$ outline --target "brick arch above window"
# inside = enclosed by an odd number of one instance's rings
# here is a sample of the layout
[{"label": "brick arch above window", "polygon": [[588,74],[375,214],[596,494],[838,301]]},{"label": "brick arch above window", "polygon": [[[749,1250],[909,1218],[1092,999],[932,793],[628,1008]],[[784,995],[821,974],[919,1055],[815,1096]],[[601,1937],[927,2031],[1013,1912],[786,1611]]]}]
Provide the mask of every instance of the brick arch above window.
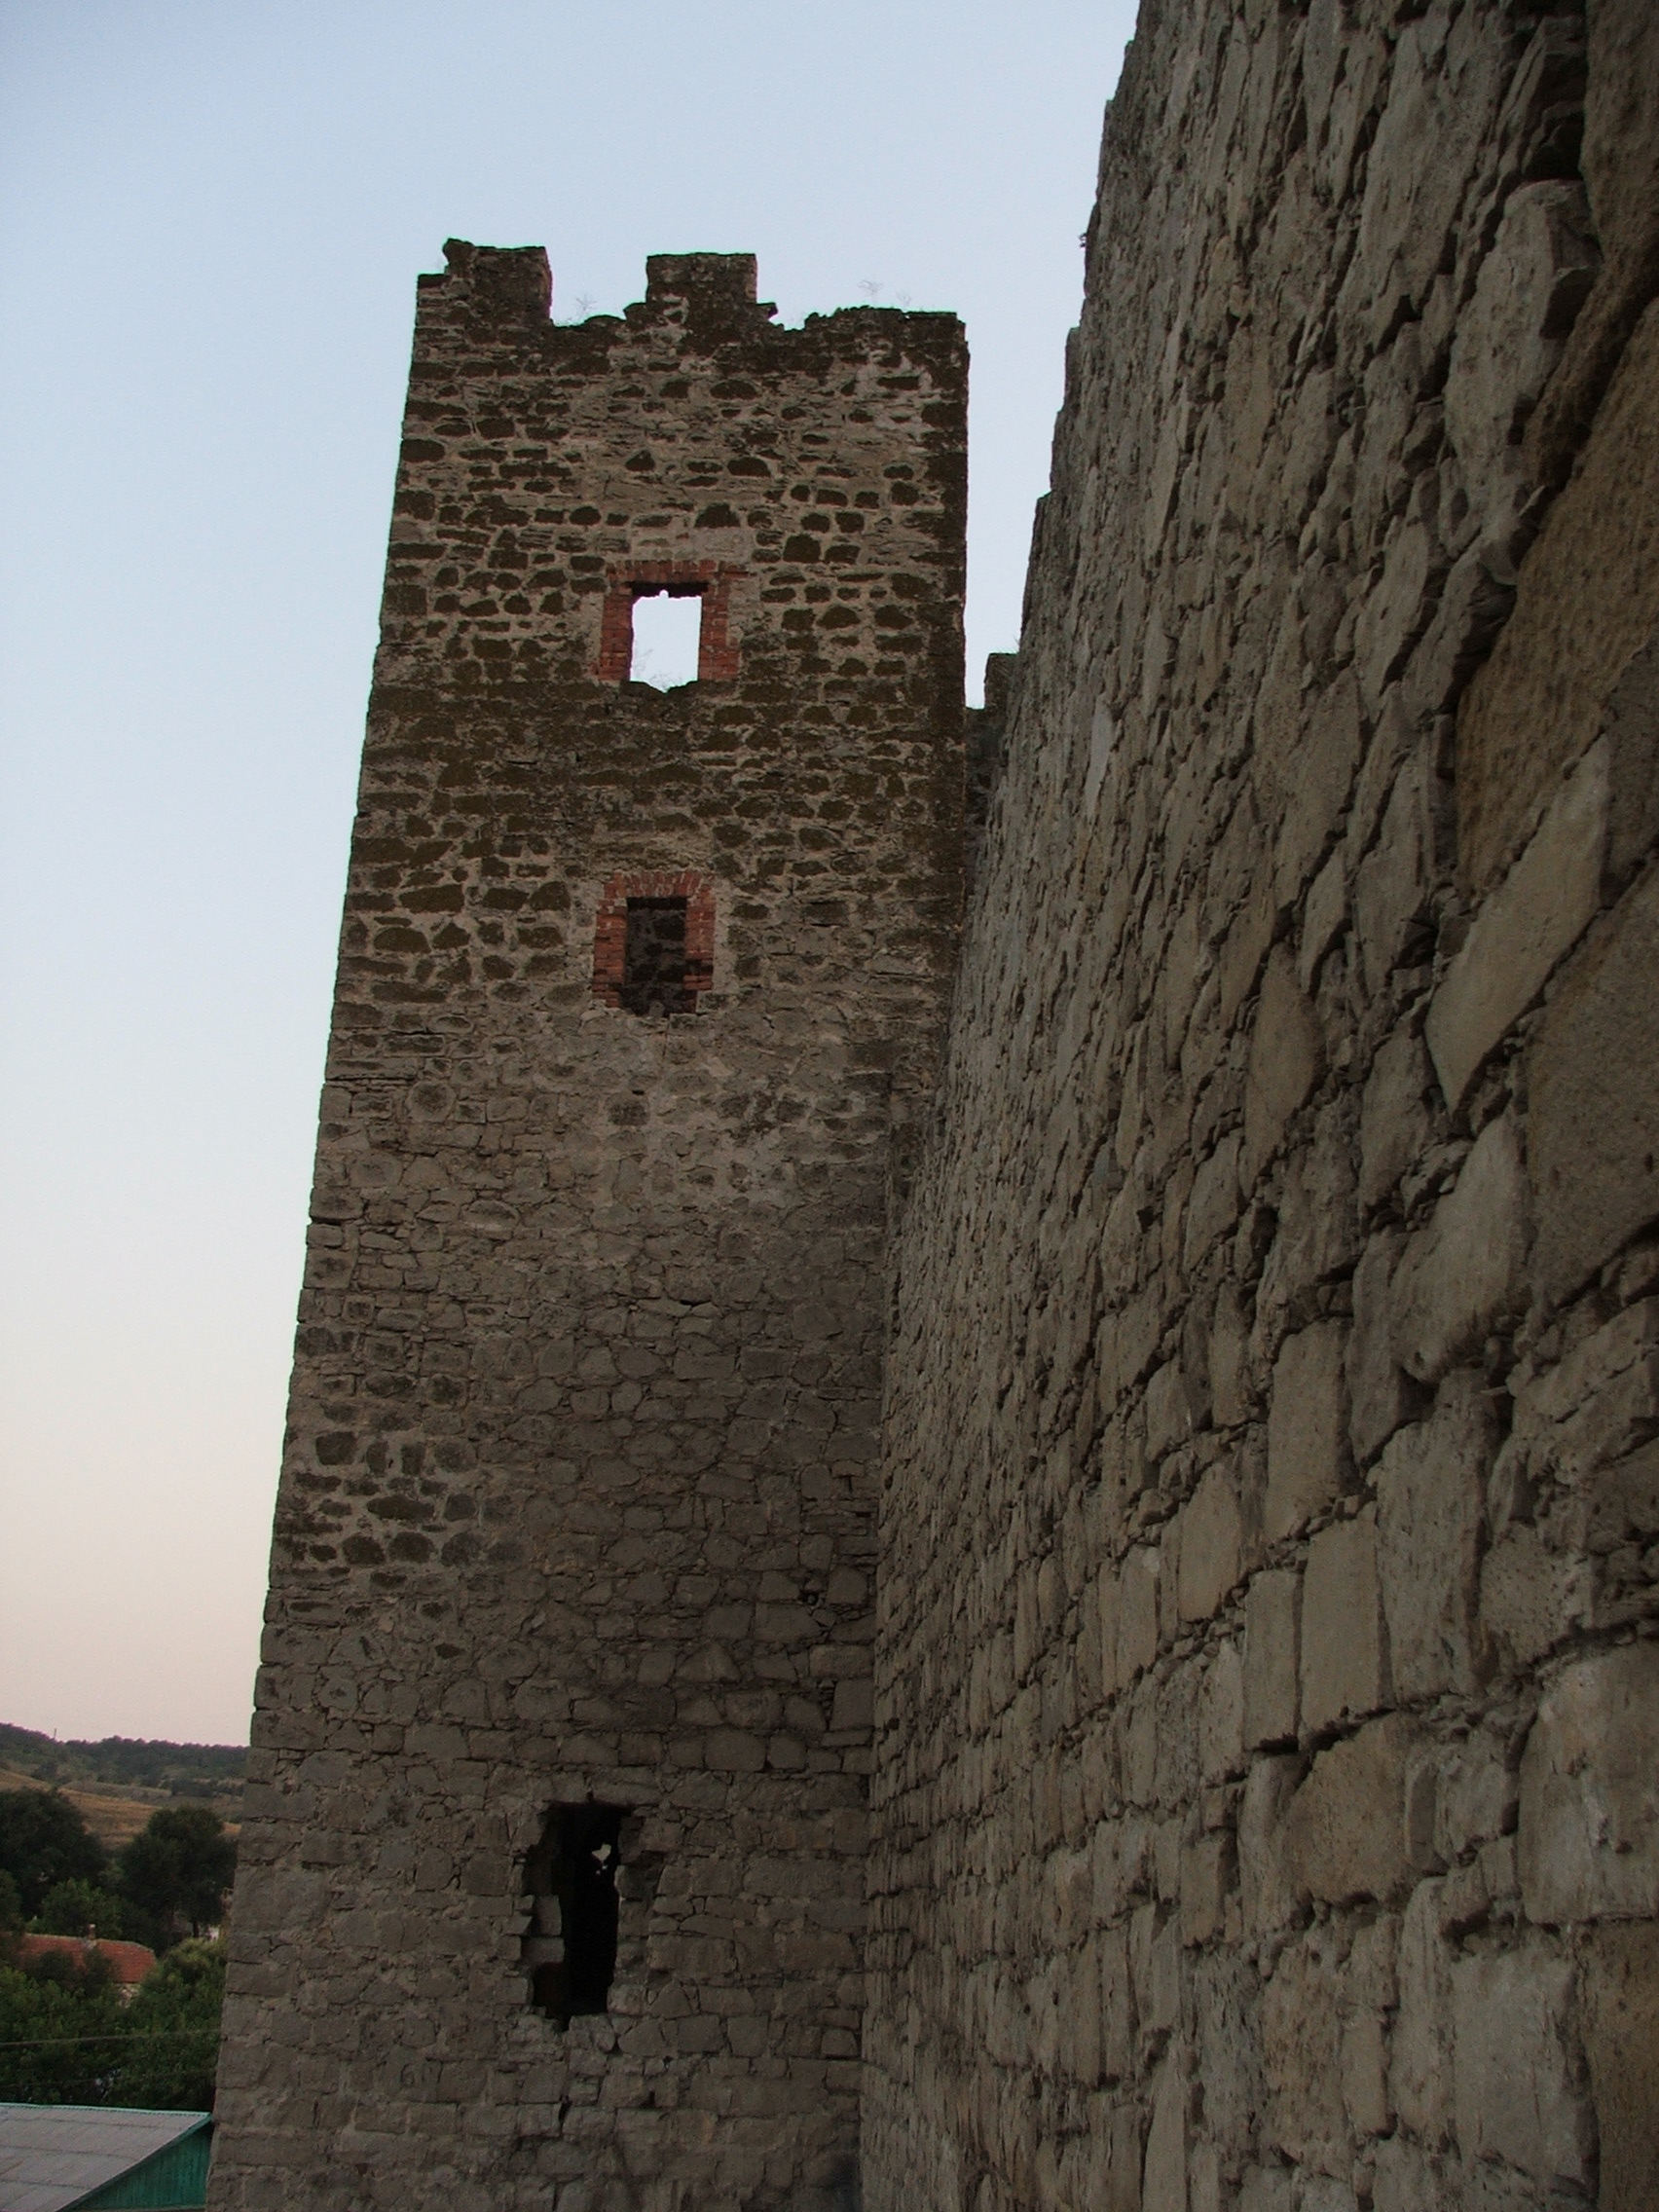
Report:
[{"label": "brick arch above window", "polygon": [[698,682],[729,681],[739,674],[739,652],[730,633],[730,594],[732,578],[742,571],[714,560],[667,560],[652,562],[622,562],[608,565],[597,673],[600,682],[620,683],[629,678],[633,648],[633,608],[637,599],[662,592],[700,597],[702,604],[698,662]]},{"label": "brick arch above window", "polygon": [[615,873],[605,883],[596,919],[592,992],[604,1004],[620,1009],[626,1005],[629,903],[634,902],[684,902],[684,967],[682,987],[694,1009],[697,995],[712,985],[716,924],[716,902],[713,887],[695,871],[667,869]]}]

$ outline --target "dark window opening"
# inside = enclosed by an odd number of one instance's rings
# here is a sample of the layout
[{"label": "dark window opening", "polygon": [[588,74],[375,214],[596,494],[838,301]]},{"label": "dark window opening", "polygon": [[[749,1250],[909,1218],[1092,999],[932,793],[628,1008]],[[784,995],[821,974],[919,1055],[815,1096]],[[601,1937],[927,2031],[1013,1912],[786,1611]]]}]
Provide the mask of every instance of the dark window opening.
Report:
[{"label": "dark window opening", "polygon": [[679,1014],[694,1011],[696,995],[687,985],[686,898],[628,898],[626,908],[623,976],[619,1000],[625,1009],[640,1015],[652,1013]]},{"label": "dark window opening", "polygon": [[524,1959],[530,1972],[532,2002],[563,2028],[576,2015],[606,2013],[616,1962],[619,1905],[617,1876],[623,1809],[590,1802],[552,1808],[539,1842],[526,1860],[526,1887],[533,1900],[531,1928],[524,1940]]}]

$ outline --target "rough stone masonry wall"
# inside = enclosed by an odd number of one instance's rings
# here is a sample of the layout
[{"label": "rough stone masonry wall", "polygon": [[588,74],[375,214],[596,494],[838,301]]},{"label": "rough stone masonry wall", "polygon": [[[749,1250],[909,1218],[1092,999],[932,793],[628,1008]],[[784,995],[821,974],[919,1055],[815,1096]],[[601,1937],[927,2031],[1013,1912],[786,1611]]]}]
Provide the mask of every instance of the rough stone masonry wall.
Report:
[{"label": "rough stone masonry wall", "polygon": [[936,1133],[899,1248],[883,1478],[865,2181],[870,2206],[1387,2212],[1659,2203],[1659,19],[1644,0],[1567,6],[1148,0],[1110,117],[1050,498],[1039,519],[1004,770],[969,923]]},{"label": "rough stone masonry wall", "polygon": [[[626,317],[551,323],[545,256],[452,245],[448,275],[424,279],[347,904],[237,1890],[211,2200],[216,2206],[643,2212],[843,2203],[856,2152],[879,1369],[887,1181],[933,1069],[960,914],[965,352],[954,317],[857,310],[783,331],[756,301],[749,256],[658,256]],[[526,1867],[551,1805],[592,1798],[623,1809],[619,1947],[608,2011],[561,2024],[532,2005],[528,1968],[564,1940],[544,1910],[533,1934]],[[690,896],[688,949],[713,961],[694,1012],[642,1018],[614,1003],[615,921],[629,887]],[[665,692],[622,680],[630,578],[718,585],[724,635],[698,683]]]}]

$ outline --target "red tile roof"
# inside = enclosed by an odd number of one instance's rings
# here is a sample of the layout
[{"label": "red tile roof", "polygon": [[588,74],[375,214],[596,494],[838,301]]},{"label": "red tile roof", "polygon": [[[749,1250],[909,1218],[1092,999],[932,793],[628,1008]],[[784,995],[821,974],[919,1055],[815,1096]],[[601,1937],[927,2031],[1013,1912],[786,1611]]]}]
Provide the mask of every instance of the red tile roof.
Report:
[{"label": "red tile roof", "polygon": [[115,1980],[122,1985],[137,1985],[156,1965],[156,1955],[150,1948],[135,1942],[113,1939],[91,1939],[67,1936],[31,1934],[21,1936],[20,1953],[24,1960],[56,1951],[83,1956],[92,1948],[100,1952],[110,1963]]}]

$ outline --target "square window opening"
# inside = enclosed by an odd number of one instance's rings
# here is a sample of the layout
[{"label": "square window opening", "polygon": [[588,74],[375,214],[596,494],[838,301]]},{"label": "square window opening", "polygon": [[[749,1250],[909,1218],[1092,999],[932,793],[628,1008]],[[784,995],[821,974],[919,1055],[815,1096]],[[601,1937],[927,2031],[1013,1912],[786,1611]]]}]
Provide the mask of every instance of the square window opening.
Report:
[{"label": "square window opening", "polygon": [[691,1013],[695,1010],[696,992],[687,986],[686,898],[631,898],[627,900],[621,1006],[637,1014]]},{"label": "square window opening", "polygon": [[699,681],[703,599],[701,590],[673,586],[657,591],[636,589],[632,609],[631,680],[664,691]]}]

